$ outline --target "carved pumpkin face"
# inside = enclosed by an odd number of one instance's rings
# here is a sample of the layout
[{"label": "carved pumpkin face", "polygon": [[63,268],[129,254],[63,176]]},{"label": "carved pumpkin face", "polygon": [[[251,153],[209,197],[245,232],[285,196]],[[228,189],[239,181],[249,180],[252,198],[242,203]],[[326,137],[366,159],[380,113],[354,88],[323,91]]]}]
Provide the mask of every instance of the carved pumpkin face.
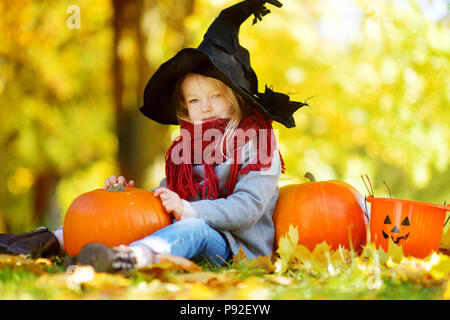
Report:
[{"label": "carved pumpkin face", "polygon": [[408,217],[401,217],[401,223],[392,223],[389,215],[386,215],[384,220],[382,234],[385,239],[391,238],[394,243],[398,245],[401,245],[400,241],[403,240],[403,242],[406,241],[410,234],[410,221]]}]

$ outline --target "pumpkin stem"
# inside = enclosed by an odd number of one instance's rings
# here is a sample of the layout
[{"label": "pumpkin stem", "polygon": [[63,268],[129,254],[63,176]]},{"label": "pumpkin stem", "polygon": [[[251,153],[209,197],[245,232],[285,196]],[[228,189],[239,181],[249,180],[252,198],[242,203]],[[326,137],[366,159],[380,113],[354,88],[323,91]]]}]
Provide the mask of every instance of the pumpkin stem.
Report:
[{"label": "pumpkin stem", "polygon": [[126,189],[125,189],[123,184],[117,183],[116,184],[110,185],[108,186],[107,191],[110,192],[126,192]]},{"label": "pumpkin stem", "polygon": [[305,177],[309,179],[311,181],[309,182],[313,182],[317,180],[315,178],[314,175],[309,172],[306,172],[304,176]]}]

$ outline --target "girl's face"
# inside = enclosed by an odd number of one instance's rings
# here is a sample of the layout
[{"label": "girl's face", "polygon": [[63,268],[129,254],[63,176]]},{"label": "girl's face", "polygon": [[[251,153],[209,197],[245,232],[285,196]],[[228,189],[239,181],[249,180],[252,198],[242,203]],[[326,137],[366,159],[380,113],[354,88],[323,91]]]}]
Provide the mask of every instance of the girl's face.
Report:
[{"label": "girl's face", "polygon": [[190,120],[193,123],[197,123],[218,118],[229,118],[232,111],[232,101],[234,97],[230,97],[231,89],[222,82],[216,79],[198,74],[189,73],[185,78],[181,85],[185,105],[187,108]]}]

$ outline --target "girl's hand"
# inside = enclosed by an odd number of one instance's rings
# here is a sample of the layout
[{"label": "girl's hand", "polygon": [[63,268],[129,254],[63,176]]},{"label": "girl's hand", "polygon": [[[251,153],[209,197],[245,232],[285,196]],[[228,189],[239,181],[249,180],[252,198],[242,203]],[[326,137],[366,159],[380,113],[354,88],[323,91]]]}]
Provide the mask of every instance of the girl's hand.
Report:
[{"label": "girl's hand", "polygon": [[126,180],[123,176],[119,176],[118,180],[113,174],[110,178],[105,179],[105,186],[101,187],[103,188],[107,188],[109,185],[113,185],[118,183],[121,184],[126,187],[134,187],[134,181],[132,180],[130,180],[127,184]]},{"label": "girl's hand", "polygon": [[177,220],[180,220],[182,217],[183,208],[183,204],[181,199],[178,195],[178,194],[166,188],[162,187],[155,189],[154,194],[155,196],[160,197],[163,206],[167,212],[172,213]]}]

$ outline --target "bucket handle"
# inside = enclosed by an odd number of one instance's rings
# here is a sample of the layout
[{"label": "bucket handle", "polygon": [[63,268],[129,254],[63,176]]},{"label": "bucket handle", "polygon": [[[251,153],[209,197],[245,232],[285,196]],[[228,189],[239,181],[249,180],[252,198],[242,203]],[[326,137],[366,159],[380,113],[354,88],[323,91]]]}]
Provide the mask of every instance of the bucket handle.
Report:
[{"label": "bucket handle", "polygon": [[370,223],[370,218],[368,213],[367,200],[367,196],[365,196],[364,199],[365,210],[363,210],[366,217],[369,223]]},{"label": "bucket handle", "polygon": [[[366,188],[366,189],[371,197],[374,197],[374,193],[372,185],[368,175],[366,173],[365,176],[361,175],[361,177]],[[370,187],[370,190],[364,179],[364,177],[366,178]]]},{"label": "bucket handle", "polygon": [[[366,188],[366,189],[371,197],[374,197],[374,194],[373,187],[370,180],[369,176],[366,174],[363,176],[362,174],[361,177]],[[390,189],[386,181],[383,181],[388,191],[390,197],[392,200],[392,194]],[[367,180],[368,184],[368,185],[366,183],[366,181],[364,180],[364,176]],[[369,184],[370,187],[370,190],[368,186]]]},{"label": "bucket handle", "polygon": [[[365,175],[361,175],[361,177],[366,188],[369,194],[369,196],[374,197],[374,194],[373,187],[370,180],[369,176],[366,174]],[[369,221],[370,221],[370,219],[368,215],[367,204],[367,196],[364,197],[365,203],[365,207],[366,211],[364,212]],[[392,197],[392,195],[389,187],[386,182],[387,181],[383,181],[383,182],[386,186],[390,196],[391,199]],[[446,220],[443,227],[445,228],[450,219],[450,214],[449,216]],[[368,183],[369,184],[367,184],[364,178],[366,178]],[[444,201],[444,206],[446,206],[446,201]],[[368,186],[368,185],[370,186],[370,190]]]},{"label": "bucket handle", "polygon": [[[365,176],[363,175],[361,175],[362,180],[369,194],[369,196],[374,197],[374,193],[372,185],[368,175],[366,173]],[[368,213],[367,200],[367,196],[364,197],[365,210],[364,212],[366,217],[367,217],[368,222],[370,223],[370,218]],[[367,179],[370,189],[369,188],[364,178],[364,177]]]},{"label": "bucket handle", "polygon": [[392,199],[392,196],[391,191],[386,181],[383,181],[383,182],[386,186],[389,193],[390,198]]},{"label": "bucket handle", "polygon": [[[443,226],[444,229],[450,219],[450,214],[449,216],[446,220],[444,224],[444,228]],[[444,206],[446,206],[446,201],[444,201]]]}]

